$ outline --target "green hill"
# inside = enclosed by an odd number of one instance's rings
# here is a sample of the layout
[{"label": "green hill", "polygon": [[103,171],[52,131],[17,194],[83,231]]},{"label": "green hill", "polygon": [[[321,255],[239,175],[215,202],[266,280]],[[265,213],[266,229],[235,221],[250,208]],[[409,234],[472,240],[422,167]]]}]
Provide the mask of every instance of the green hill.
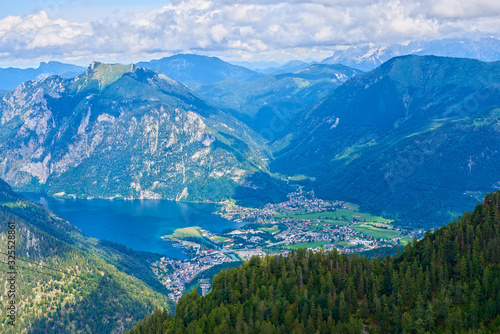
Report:
[{"label": "green hill", "polygon": [[171,318],[165,313],[157,312],[129,333],[300,333],[497,333],[500,327],[500,192],[488,195],[473,211],[434,231],[429,231],[422,240],[407,245],[400,256],[368,259],[358,255],[347,256],[336,251],[315,253],[302,249],[289,253],[287,257],[267,256],[263,258],[255,257],[238,268],[225,270],[214,277],[212,291],[205,297],[199,297],[196,291],[184,296],[177,304],[175,316]]}]

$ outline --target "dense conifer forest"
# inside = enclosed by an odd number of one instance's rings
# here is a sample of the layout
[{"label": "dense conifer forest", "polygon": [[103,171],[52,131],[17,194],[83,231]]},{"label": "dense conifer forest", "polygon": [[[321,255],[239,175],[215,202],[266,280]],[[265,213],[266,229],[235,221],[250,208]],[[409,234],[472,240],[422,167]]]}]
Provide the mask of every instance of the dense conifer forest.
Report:
[{"label": "dense conifer forest", "polygon": [[254,257],[239,267],[225,270],[215,276],[211,293],[201,298],[196,290],[184,296],[177,305],[175,317],[171,317],[167,312],[157,310],[129,333],[361,333],[496,333],[500,329],[500,191],[489,195],[471,212],[466,212],[458,219],[434,231],[429,231],[422,240],[407,245],[400,256],[368,259],[357,254],[349,255],[341,254],[336,251],[316,253],[302,249],[292,252],[286,257],[278,256]]}]

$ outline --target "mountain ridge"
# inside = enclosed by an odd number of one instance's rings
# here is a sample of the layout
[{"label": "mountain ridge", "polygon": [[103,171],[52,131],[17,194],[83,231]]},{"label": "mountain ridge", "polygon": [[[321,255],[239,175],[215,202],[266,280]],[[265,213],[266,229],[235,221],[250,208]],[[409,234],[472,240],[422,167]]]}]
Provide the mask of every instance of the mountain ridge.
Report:
[{"label": "mountain ridge", "polygon": [[229,79],[247,81],[251,81],[259,78],[263,76],[261,73],[253,71],[245,67],[231,64],[218,58],[192,54],[178,54],[173,56],[147,62],[140,62],[136,65],[153,70],[157,70],[174,79],[185,84],[191,88],[195,88],[205,84],[210,84]]},{"label": "mountain ridge", "polygon": [[223,81],[210,85],[201,86],[197,90],[200,94],[209,98],[217,105],[231,113],[247,124],[258,133],[264,136],[268,142],[277,141],[297,116],[311,108],[324,98],[346,80],[362,73],[363,72],[341,65],[313,64],[294,73],[284,73],[268,76],[249,82],[230,80]]}]

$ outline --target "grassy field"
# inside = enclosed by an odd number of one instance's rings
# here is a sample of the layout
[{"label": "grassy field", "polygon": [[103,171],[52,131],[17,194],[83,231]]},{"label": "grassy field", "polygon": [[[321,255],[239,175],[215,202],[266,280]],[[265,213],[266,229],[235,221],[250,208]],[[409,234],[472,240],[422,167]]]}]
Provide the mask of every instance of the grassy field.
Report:
[{"label": "grassy field", "polygon": [[358,206],[351,203],[347,203],[350,209],[339,209],[336,211],[328,211],[311,213],[305,212],[301,212],[279,213],[275,215],[275,218],[284,218],[307,219],[312,220],[310,221],[320,220],[321,222],[330,223],[341,225],[354,220],[364,222],[371,222],[385,224],[389,224],[393,221],[379,216],[375,216],[367,213],[363,213],[358,211]]},{"label": "grassy field", "polygon": [[371,222],[375,222],[385,224],[389,224],[393,221],[379,216],[375,216],[368,213],[363,213],[357,210],[357,206],[352,204],[348,204],[353,206],[349,209],[340,209],[333,213],[335,217],[347,219],[349,221],[358,220],[356,221]]},{"label": "grassy field", "polygon": [[402,245],[407,245],[405,244],[409,243],[413,241],[413,238],[411,237],[404,237],[400,239],[401,246]]},{"label": "grassy field", "polygon": [[318,212],[314,213],[302,212],[278,214],[274,215],[276,219],[284,218],[305,219],[311,220],[313,223],[317,221],[328,224],[347,225],[349,221],[340,217],[335,216],[335,212],[324,211],[326,212]]},{"label": "grassy field", "polygon": [[363,223],[361,224],[356,224],[350,227],[357,231],[366,235],[371,236],[375,238],[391,239],[400,236],[400,232],[396,230],[390,229],[383,229],[375,227],[370,224]]},{"label": "grassy field", "polygon": [[321,230],[324,229],[325,225],[329,225],[328,224],[322,223],[314,223],[310,225],[309,231]]},{"label": "grassy field", "polygon": [[327,244],[328,244],[332,243],[328,241],[322,241],[320,242],[313,242],[299,243],[285,246],[282,248],[289,249],[308,248],[314,248],[321,247]]},{"label": "grassy field", "polygon": [[[391,228],[392,220],[362,212],[359,211],[359,206],[352,203],[344,203],[350,208],[344,208],[333,211],[328,211],[311,213],[305,212],[300,212],[280,213],[275,215],[275,218],[283,218],[305,219],[311,221],[310,231],[322,230],[327,225],[334,224],[344,226],[353,221],[356,222],[351,228],[366,235],[376,238],[391,239],[400,236],[400,232]],[[316,246],[307,246],[311,248]]]},{"label": "grassy field", "polygon": [[347,226],[349,222],[345,221],[335,220],[324,220],[326,221],[322,221],[319,223],[312,222],[310,226],[309,231],[323,230],[326,227],[332,227],[329,225]]},{"label": "grassy field", "polygon": [[164,239],[175,240],[181,240],[189,238],[192,239],[205,239],[202,234],[201,229],[200,227],[195,226],[193,227],[189,227],[178,229],[175,230],[173,234],[163,236],[162,238]]},{"label": "grassy field", "polygon": [[274,233],[280,231],[277,225],[275,225],[271,227],[270,228],[264,227],[257,229],[259,230],[270,233]]},{"label": "grassy field", "polygon": [[334,212],[325,211],[323,212],[316,212],[312,213],[304,212],[300,211],[302,212],[296,212],[278,213],[274,216],[277,218],[290,218],[305,219],[318,220],[328,218],[334,214],[336,213]]},{"label": "grassy field", "polygon": [[231,239],[219,236],[215,236],[208,238],[213,241],[217,241],[224,242],[230,240],[231,240]]},{"label": "grassy field", "polygon": [[351,245],[347,242],[349,241],[339,241],[335,242],[335,244],[336,247],[348,248],[355,247],[354,245]]}]

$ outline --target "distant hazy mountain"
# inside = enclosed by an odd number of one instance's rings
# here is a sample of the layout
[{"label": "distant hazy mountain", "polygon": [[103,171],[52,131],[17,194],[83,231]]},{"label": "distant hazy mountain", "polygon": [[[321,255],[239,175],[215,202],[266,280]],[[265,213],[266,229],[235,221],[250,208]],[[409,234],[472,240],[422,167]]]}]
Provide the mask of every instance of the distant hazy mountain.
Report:
[{"label": "distant hazy mountain", "polygon": [[320,63],[329,64],[341,64],[367,71],[371,70],[392,58],[398,56],[414,54],[415,55],[431,55],[451,57],[477,59],[484,61],[495,61],[500,60],[500,40],[491,38],[485,38],[476,41],[472,40],[450,39],[438,40],[423,42],[417,42],[413,41],[405,45],[397,44],[386,46],[376,46],[364,45],[352,47],[345,50],[341,50],[335,51],[331,57],[325,59]]},{"label": "distant hazy mountain", "polygon": [[272,166],[274,170],[291,175],[301,174],[316,178],[312,184],[320,197],[338,198],[361,202],[365,209],[411,222],[433,226],[472,206],[487,192],[500,188],[498,169],[500,165],[500,71],[500,62],[488,63],[475,60],[426,56],[405,56],[392,59],[373,71],[353,78],[337,89],[319,105],[303,115],[300,121],[292,125],[290,131],[295,134],[286,149],[276,154],[277,160]]},{"label": "distant hazy mountain", "polygon": [[237,188],[249,189],[258,193],[268,178],[265,173],[267,153],[258,136],[233,117],[212,107],[185,86],[161,74],[133,65],[113,65],[93,63],[84,74],[69,80],[56,76],[37,82],[25,82],[14,91],[6,94],[0,102],[0,176],[17,189],[44,191],[51,195],[110,198],[154,198],[208,200],[237,197]]},{"label": "distant hazy mountain", "polygon": [[279,62],[273,61],[232,61],[229,63],[236,65],[248,68],[255,71],[260,72],[261,70],[273,67],[279,67],[283,65],[284,64]]},{"label": "distant hazy mountain", "polygon": [[272,75],[250,82],[229,80],[210,85],[199,87],[198,92],[205,96],[210,98],[216,103],[226,109],[232,110],[233,114],[243,121],[270,142],[277,140],[286,132],[294,117],[298,114],[312,107],[347,80],[363,72],[341,65],[317,65],[310,66],[295,73]]},{"label": "distant hazy mountain", "polygon": [[309,63],[298,60],[294,60],[287,63],[281,66],[278,66],[261,69],[258,71],[269,75],[277,75],[287,73],[294,73],[302,70],[312,65],[314,63]]},{"label": "distant hazy mountain", "polygon": [[43,62],[36,68],[21,69],[17,68],[0,68],[0,89],[11,90],[15,88],[20,84],[26,81],[33,80],[38,80],[51,75],[58,75],[66,78],[70,78],[80,74],[85,71],[84,67],[52,61],[47,63]]},{"label": "distant hazy mountain", "polygon": [[244,67],[231,64],[215,57],[211,57],[189,54],[181,54],[177,55],[147,62],[141,62],[136,65],[149,69],[158,70],[169,77],[182,83],[190,87],[197,87],[206,84],[210,84],[229,79],[247,81],[256,80],[264,75]]}]

